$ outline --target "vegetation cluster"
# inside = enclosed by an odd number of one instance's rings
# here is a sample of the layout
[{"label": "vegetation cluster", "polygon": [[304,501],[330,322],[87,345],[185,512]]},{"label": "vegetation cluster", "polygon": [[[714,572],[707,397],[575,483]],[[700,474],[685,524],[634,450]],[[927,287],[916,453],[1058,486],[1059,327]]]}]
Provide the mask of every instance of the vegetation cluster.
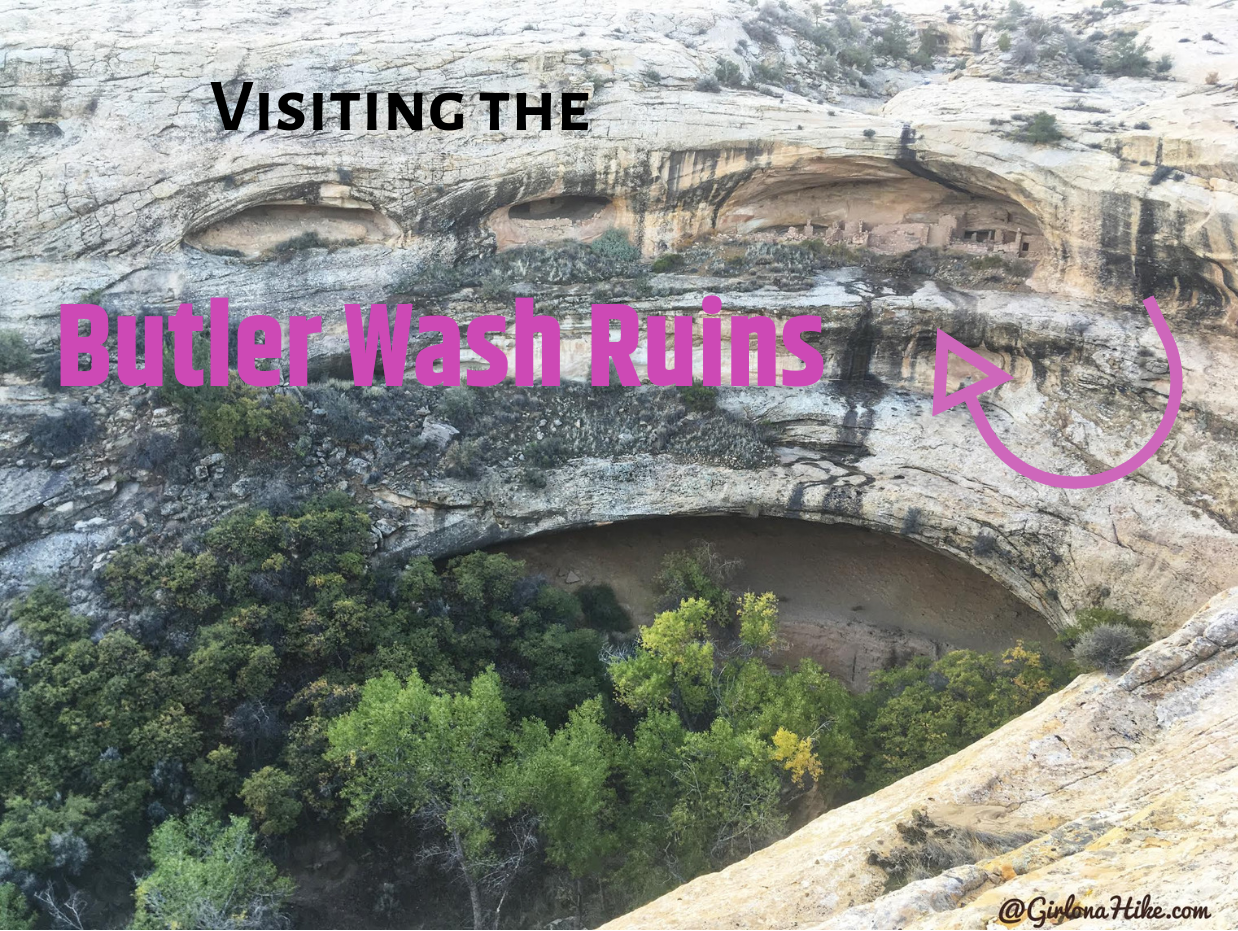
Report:
[{"label": "vegetation cluster", "polygon": [[0,924],[57,923],[72,913],[95,925],[272,927],[324,907],[289,851],[305,840],[350,845],[371,865],[355,894],[374,908],[367,921],[486,927],[604,919],[769,843],[809,811],[881,786],[943,757],[1035,705],[1069,678],[1073,670],[1030,643],[996,655],[961,651],[932,662],[924,657],[875,675],[873,690],[855,697],[811,660],[782,668],[776,595],[730,590],[730,565],[707,546],[668,556],[658,579],[665,609],[636,633],[609,588],[594,586],[572,595],[525,573],[522,563],[485,553],[393,567],[371,556],[368,517],[340,494],[279,513],[254,509],[229,515],[198,540],[170,553],[122,550],[101,573],[107,597],[127,620],[107,631],[91,630],[58,593],[39,587],[10,607],[19,632],[0,658]]}]

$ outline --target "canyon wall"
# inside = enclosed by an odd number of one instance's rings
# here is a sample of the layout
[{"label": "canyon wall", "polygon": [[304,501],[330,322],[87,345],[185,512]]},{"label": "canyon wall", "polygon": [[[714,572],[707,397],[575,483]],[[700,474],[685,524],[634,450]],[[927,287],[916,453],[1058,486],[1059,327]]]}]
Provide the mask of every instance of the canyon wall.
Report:
[{"label": "canyon wall", "polygon": [[[1097,602],[1152,620],[1161,636],[1120,679],[1092,674],[959,755],[827,816],[752,858],[656,901],[614,926],[986,926],[1000,900],[1046,887],[1095,896],[1126,891],[1211,906],[1218,926],[1232,926],[1234,717],[1223,698],[1233,686],[1238,594],[1220,596],[1182,628],[1196,606],[1238,579],[1238,91],[1203,79],[1238,43],[1232,12],[1196,3],[1103,12],[1109,33],[1167,10],[1155,44],[1186,42],[1164,79],[1107,77],[1086,85],[1007,67],[991,25],[930,15],[949,52],[977,59],[920,71],[888,64],[849,86],[816,67],[786,30],[769,39],[796,77],[780,83],[758,70],[749,5],[710,0],[591,9],[580,3],[460,3],[421,8],[386,0],[365,9],[324,0],[257,8],[140,3],[50,1],[5,11],[0,102],[0,330],[20,330],[34,349],[35,369],[0,376],[0,598],[50,578],[101,628],[128,620],[103,599],[94,576],[121,546],[177,547],[241,506],[288,507],[313,493],[344,490],[370,511],[374,549],[392,565],[566,529],[658,516],[780,517],[852,525],[902,537],[978,568],[1057,628]],[[55,367],[58,304],[88,301],[116,314],[161,313],[226,294],[235,314],[322,314],[325,332],[313,345],[314,386],[278,389],[305,413],[299,433],[268,449],[211,450],[196,442],[188,414],[157,390],[111,385],[62,391],[38,370]],[[808,389],[725,387],[701,406],[672,389],[587,390],[589,303],[617,295],[641,314],[700,315],[702,297],[719,294],[726,314],[821,315],[824,380]],[[326,379],[349,373],[342,304],[405,298],[460,320],[509,311],[512,295],[529,293],[562,327],[566,386],[455,396],[417,388],[341,393]],[[493,131],[470,102],[464,131],[292,131],[222,130],[209,82],[222,81],[232,102],[247,79],[260,91],[517,91],[588,92],[588,133]],[[935,333],[940,327],[1014,375],[983,401],[996,431],[1017,454],[1050,472],[1093,473],[1127,459],[1153,432],[1167,403],[1169,366],[1140,302],[1155,294],[1181,348],[1186,392],[1173,434],[1154,459],[1125,481],[1082,492],[1048,488],[1010,472],[986,447],[963,408],[931,417]],[[891,891],[868,853],[889,851],[921,809],[936,824],[1032,837],[1017,850]],[[578,274],[588,248],[616,229],[659,265],[590,277]],[[1063,137],[1043,145],[1021,140],[1019,129],[1035,111],[1051,112]],[[455,268],[514,255],[504,280],[455,282]],[[67,417],[94,425],[70,453],[42,442]],[[710,85],[721,61],[731,62],[745,87]],[[557,271],[535,280],[538,255]],[[977,373],[952,368],[951,388]]]},{"label": "canyon wall", "polygon": [[[197,452],[179,480],[131,463],[136,427],[176,432],[183,418],[154,392],[113,387],[56,394],[33,377],[7,376],[0,437],[0,580],[9,595],[41,573],[78,579],[125,541],[167,546],[278,482],[296,490],[346,488],[373,511],[375,545],[395,555],[442,554],[546,531],[654,515],[725,514],[841,521],[907,537],[979,567],[1056,624],[1101,599],[1172,630],[1201,599],[1238,578],[1235,295],[1238,187],[1232,87],[1119,78],[1086,90],[938,72],[863,110],[839,105],[824,79],[811,97],[771,87],[697,89],[743,34],[740,8],[701,0],[668,13],[647,2],[601,13],[554,1],[533,24],[515,3],[406,13],[402,4],[381,4],[344,38],[336,27],[348,17],[332,4],[303,4],[268,23],[258,11],[145,9],[141,31],[124,28],[128,6],[53,3],[14,12],[1,72],[0,327],[21,329],[50,364],[58,303],[91,300],[116,313],[168,313],[182,301],[228,295],[234,313],[322,313],[326,331],[313,347],[320,372],[339,373],[344,351],[343,303],[404,295],[443,269],[525,243],[565,238],[587,242],[616,227],[649,259],[715,241],[736,251],[804,241],[809,224],[844,248],[849,229],[880,253],[928,241],[971,258],[1030,242],[1025,271],[1000,289],[952,286],[914,268],[898,274],[859,263],[818,274],[641,273],[637,311],[694,314],[711,291],[730,313],[821,314],[825,381],[810,389],[723,389],[716,418],[759,434],[760,457],[697,446],[667,447],[647,421],[613,434],[585,395],[565,394],[561,423],[525,423],[526,439],[555,433],[567,445],[539,488],[522,482],[519,448],[464,476],[415,459],[428,444],[463,449],[457,426],[414,404],[411,422],[376,413],[369,432],[346,441],[315,424],[292,458]],[[242,78],[271,91],[358,88],[407,92],[490,88],[500,75],[507,85],[590,92],[588,133],[492,131],[472,112],[464,130],[293,132],[223,131],[208,82],[222,79],[233,101]],[[1052,490],[1011,473],[986,449],[963,409],[929,418],[934,337],[939,326],[1005,367],[1015,379],[988,398],[997,432],[1022,456],[1053,472],[1094,472],[1127,458],[1152,432],[1166,403],[1167,365],[1138,301],[1155,293],[1183,350],[1186,396],[1173,438],[1134,478],[1093,491]],[[566,375],[584,377],[589,286],[505,282],[508,293],[533,293],[564,329]],[[75,456],[40,454],[34,441],[42,416],[82,405],[94,412],[100,430]],[[1052,110],[1065,137],[1049,146],[1022,142],[1010,130],[1012,111]],[[461,320],[511,307],[467,286],[434,304]],[[78,606],[98,605],[81,582]]]}]

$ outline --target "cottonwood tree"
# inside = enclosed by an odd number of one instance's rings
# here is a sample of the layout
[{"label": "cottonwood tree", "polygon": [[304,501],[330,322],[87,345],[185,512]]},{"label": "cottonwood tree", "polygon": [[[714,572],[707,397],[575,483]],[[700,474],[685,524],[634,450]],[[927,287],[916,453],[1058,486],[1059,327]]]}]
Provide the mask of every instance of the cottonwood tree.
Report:
[{"label": "cottonwood tree", "polygon": [[137,883],[133,928],[179,928],[254,929],[286,927],[284,908],[295,887],[290,880],[279,875],[274,865],[257,849],[256,838],[246,819],[234,816],[225,824],[218,821],[208,810],[196,808],[183,819],[169,819],[154,830],[149,843],[153,870]]},{"label": "cottonwood tree", "polygon": [[[726,722],[733,733],[765,742],[767,759],[780,763],[801,789],[812,783],[826,800],[841,786],[857,758],[854,705],[844,687],[811,661],[803,661],[793,670],[775,672],[764,660],[780,646],[777,600],[773,594],[746,593],[736,600],[735,626],[714,623],[712,605],[703,599],[684,599],[677,610],[664,612],[642,630],[635,655],[610,665],[617,700],[637,712],[648,714],[665,709],[674,711],[689,731],[711,730],[718,721]],[[727,743],[720,731],[711,738]]]},{"label": "cottonwood tree", "polygon": [[433,826],[443,841],[424,850],[460,877],[468,891],[475,929],[494,926],[516,875],[524,868],[537,843],[536,822],[525,804],[529,780],[525,769],[534,745],[545,736],[531,729],[514,732],[503,700],[500,678],[491,668],[474,678],[467,693],[436,695],[415,671],[404,684],[389,673],[365,683],[358,707],[329,726],[327,759],[342,766],[346,781],[343,794],[350,804],[350,820],[362,822],[375,810],[395,811]]},{"label": "cottonwood tree", "polygon": [[774,672],[764,660],[780,646],[776,597],[749,593],[733,601],[735,623],[721,623],[710,601],[690,597],[643,629],[635,655],[610,665],[617,700],[642,716],[636,726],[634,740],[620,761],[629,817],[625,819],[623,882],[652,894],[747,854],[778,836],[786,823],[782,804],[793,795],[816,790],[827,800],[844,782],[857,757],[853,704],[846,689],[809,660],[792,670]]},{"label": "cottonwood tree", "polygon": [[530,751],[523,771],[531,808],[536,814],[547,862],[566,870],[571,877],[577,916],[584,913],[584,881],[594,878],[600,887],[621,844],[618,827],[622,819],[613,779],[616,763],[627,744],[607,729],[601,699],[591,699],[570,713],[567,723],[551,736],[540,721],[525,721],[523,740]]}]

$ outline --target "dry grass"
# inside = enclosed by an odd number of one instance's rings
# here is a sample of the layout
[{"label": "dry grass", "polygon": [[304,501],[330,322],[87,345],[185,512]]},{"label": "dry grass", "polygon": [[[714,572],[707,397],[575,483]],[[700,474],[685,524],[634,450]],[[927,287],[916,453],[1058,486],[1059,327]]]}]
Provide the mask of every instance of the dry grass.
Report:
[{"label": "dry grass", "polygon": [[922,811],[915,811],[910,822],[896,825],[903,841],[885,854],[870,850],[868,862],[882,868],[887,874],[886,891],[890,892],[916,881],[934,877],[949,869],[959,866],[978,863],[1021,846],[1034,838],[1032,833],[1014,831],[1010,832],[979,831],[963,826],[935,823]]}]

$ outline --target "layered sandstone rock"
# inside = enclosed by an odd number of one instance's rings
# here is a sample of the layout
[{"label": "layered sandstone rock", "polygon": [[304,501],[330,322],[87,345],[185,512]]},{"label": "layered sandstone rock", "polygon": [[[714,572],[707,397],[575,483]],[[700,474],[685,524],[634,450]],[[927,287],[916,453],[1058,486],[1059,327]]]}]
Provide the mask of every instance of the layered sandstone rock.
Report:
[{"label": "layered sandstone rock", "polygon": [[[1238,680],[1238,588],[1212,598],[1180,631],[1142,651],[1119,678],[1097,673],[1082,677],[1038,707],[957,754],[864,799],[831,811],[791,836],[716,874],[703,877],[606,926],[614,928],[994,928],[1004,901],[1065,903],[1072,894],[1080,905],[1112,907],[1112,897],[1150,900],[1163,908],[1206,906],[1211,917],[1144,919],[1135,917],[1077,918],[1054,926],[1073,928],[1155,927],[1228,928],[1238,922],[1238,895],[1231,880],[1238,868],[1238,830],[1234,818],[1238,714],[1227,699]],[[905,832],[918,821],[918,810],[937,825],[1029,840],[1006,853],[959,866],[887,893],[887,874],[871,858],[908,844]],[[1006,926],[1033,927],[1032,919]]]},{"label": "layered sandstone rock", "polygon": [[[1232,12],[1206,4],[1146,4],[1110,14],[1105,29],[1145,28],[1158,53],[1174,51],[1173,80],[1105,79],[1092,89],[1041,83],[1041,72],[1010,78],[984,14],[925,14],[967,68],[919,72],[884,66],[868,81],[888,93],[866,97],[812,70],[795,35],[774,36],[799,91],[763,84],[711,93],[695,88],[724,58],[754,79],[747,3],[705,0],[669,5],[646,0],[602,10],[573,1],[367,5],[311,0],[270,8],[51,1],[7,11],[0,83],[0,329],[20,328],[49,361],[58,303],[90,300],[118,313],[153,313],[227,294],[235,313],[323,314],[326,325],[313,359],[319,373],[344,371],[343,303],[380,301],[463,259],[555,240],[594,241],[611,227],[625,231],[648,258],[716,239],[722,252],[818,239],[893,253],[924,244],[1004,259],[1029,242],[1027,286],[951,287],[923,268],[894,274],[867,261],[805,276],[653,273],[629,301],[642,313],[698,314],[704,294],[720,294],[727,312],[822,315],[825,380],[810,389],[726,389],[711,414],[677,414],[678,446],[643,419],[606,424],[585,394],[565,396],[550,419],[512,413],[520,443],[558,438],[571,450],[530,484],[522,444],[462,477],[442,465],[469,441],[468,432],[426,408],[397,424],[367,395],[369,424],[342,439],[313,408],[306,440],[268,459],[198,451],[174,479],[133,454],[151,433],[175,435],[183,418],[152,392],[111,387],[58,393],[15,375],[0,383],[0,597],[50,575],[100,624],[125,622],[104,604],[91,576],[121,544],[173,547],[232,509],[333,488],[346,489],[371,512],[375,548],[392,557],[443,555],[548,531],[660,515],[770,516],[852,524],[905,537],[978,567],[1055,625],[1100,599],[1174,630],[1203,598],[1238,581],[1238,123]],[[986,925],[1001,899],[1038,890],[1081,896],[1150,892],[1172,904],[1208,904],[1222,928],[1238,917],[1222,878],[1233,875],[1233,720],[1223,698],[1233,683],[1233,595],[1142,656],[1121,681],[1091,675],[963,754],[825,818],[719,876],[704,878],[620,922],[649,926]],[[588,91],[589,133],[490,131],[474,106],[463,131],[258,132],[221,130],[210,81],[256,91]],[[1174,433],[1154,460],[1124,482],[1089,491],[1053,490],[1010,473],[984,445],[963,409],[930,417],[935,330],[943,328],[1015,376],[985,402],[996,430],[1017,454],[1052,472],[1095,472],[1125,459],[1150,436],[1166,404],[1166,358],[1138,302],[1155,293],[1182,348],[1186,394]],[[1020,851],[884,894],[885,875],[867,856],[888,846],[916,808],[942,823],[1035,834]],[[563,326],[565,375],[586,378],[589,283],[566,284],[536,292]],[[93,412],[99,430],[71,457],[39,451],[44,415],[81,405]],[[472,286],[441,297],[435,307],[461,320],[506,309]],[[1041,147],[1016,141],[1017,114],[1052,111],[1065,138]],[[1043,12],[1078,15],[1082,0],[1043,1]]]},{"label": "layered sandstone rock", "polygon": [[[787,214],[786,198],[834,203],[856,184],[869,200],[900,200],[899,188],[916,180],[1025,216],[1047,240],[1038,285],[1130,302],[1155,291],[1163,301],[1216,319],[1234,307],[1235,177],[1230,167],[1238,161],[1234,93],[1227,87],[1120,79],[1088,91],[933,75],[891,100],[878,116],[817,104],[796,94],[693,90],[720,57],[733,57],[746,6],[698,0],[671,13],[652,1],[600,13],[564,1],[539,8],[535,24],[519,4],[486,4],[421,11],[411,22],[400,4],[380,5],[339,39],[352,8],[325,2],[286,7],[273,21],[245,9],[187,16],[175,6],[151,7],[126,28],[133,8],[50,3],[12,13],[0,83],[3,88],[0,241],[8,320],[50,320],[58,303],[92,292],[118,311],[159,308],[227,292],[241,311],[311,309],[336,314],[346,298],[382,295],[430,261],[447,261],[520,235],[512,211],[561,197],[587,198],[652,254],[743,216],[743,227],[814,218]],[[223,80],[233,101],[243,79],[271,92],[360,89],[466,93],[468,117],[463,131],[258,132],[252,112],[239,132],[223,131],[210,86]],[[589,133],[491,131],[474,94],[496,83],[590,92]],[[1068,137],[1057,146],[1013,142],[1000,121],[1037,108],[1055,112]],[[340,247],[330,254],[295,252],[277,264],[248,261],[309,233]],[[588,238],[596,229],[569,219],[562,232]],[[1149,130],[1118,128],[1147,121]]]},{"label": "layered sandstone rock", "polygon": [[[656,275],[639,311],[694,313],[704,292],[720,293],[727,311],[822,314],[826,380],[813,389],[723,392],[723,407],[768,432],[771,464],[756,468],[663,453],[637,439],[612,444],[610,455],[559,464],[542,490],[518,482],[519,459],[462,480],[405,468],[404,437],[321,449],[319,481],[353,488],[387,530],[375,537],[395,553],[442,553],[558,528],[651,515],[715,513],[849,522],[910,537],[980,567],[1057,624],[1099,598],[1173,628],[1191,605],[1238,574],[1233,311],[1238,148],[1231,87],[1118,78],[1089,91],[885,69],[892,85],[907,87],[871,114],[820,101],[839,95],[825,82],[804,92],[693,89],[721,58],[734,58],[749,7],[702,0],[670,11],[648,2],[601,13],[568,3],[543,4],[534,23],[518,3],[426,10],[410,21],[402,4],[381,5],[345,30],[352,8],[320,2],[286,8],[276,19],[244,9],[188,14],[174,6],[143,8],[138,23],[130,6],[54,4],[14,12],[2,72],[5,159],[0,159],[0,278],[7,298],[0,319],[50,351],[58,302],[91,298],[117,313],[169,311],[182,301],[229,295],[235,313],[323,313],[327,331],[313,346],[324,371],[344,360],[343,302],[385,299],[425,272],[471,255],[552,236],[591,241],[605,225],[625,230],[649,258],[691,240],[802,237],[805,224],[850,224],[888,246],[914,226],[927,240],[970,215],[1037,239],[1031,292],[968,291],[856,269],[836,271],[794,291],[721,277]],[[163,543],[253,499],[250,459],[202,464],[189,484],[172,484],[124,464],[134,425],[176,428],[175,411],[135,417],[126,393],[104,390],[55,395],[10,378],[2,449],[15,504],[0,563],[7,592],[28,584],[31,565],[72,574],[96,564],[140,513],[135,537]],[[489,131],[474,112],[463,131],[287,132],[222,131],[208,81],[254,79],[258,90],[476,90],[507,85],[591,92],[589,133]],[[995,426],[1015,452],[1052,471],[1095,471],[1127,458],[1155,428],[1168,390],[1163,353],[1136,301],[1153,291],[1163,304],[1183,350],[1187,392],[1174,437],[1135,478],[1091,492],[1053,491],[1010,473],[985,448],[962,409],[928,417],[934,330],[942,326],[1016,375],[992,400]],[[42,414],[84,399],[104,428],[72,463],[34,453],[30,435]],[[566,373],[584,377],[588,287],[537,290],[564,325]],[[1012,140],[1012,112],[1052,109],[1068,138],[1048,147]],[[447,313],[467,320],[485,299],[469,288],[446,301]],[[307,466],[273,464],[270,471],[303,490]],[[381,478],[364,485],[352,462],[382,463]],[[1228,36],[1223,19],[1197,7],[1200,26]],[[64,489],[43,480],[45,468],[76,470]]]}]

